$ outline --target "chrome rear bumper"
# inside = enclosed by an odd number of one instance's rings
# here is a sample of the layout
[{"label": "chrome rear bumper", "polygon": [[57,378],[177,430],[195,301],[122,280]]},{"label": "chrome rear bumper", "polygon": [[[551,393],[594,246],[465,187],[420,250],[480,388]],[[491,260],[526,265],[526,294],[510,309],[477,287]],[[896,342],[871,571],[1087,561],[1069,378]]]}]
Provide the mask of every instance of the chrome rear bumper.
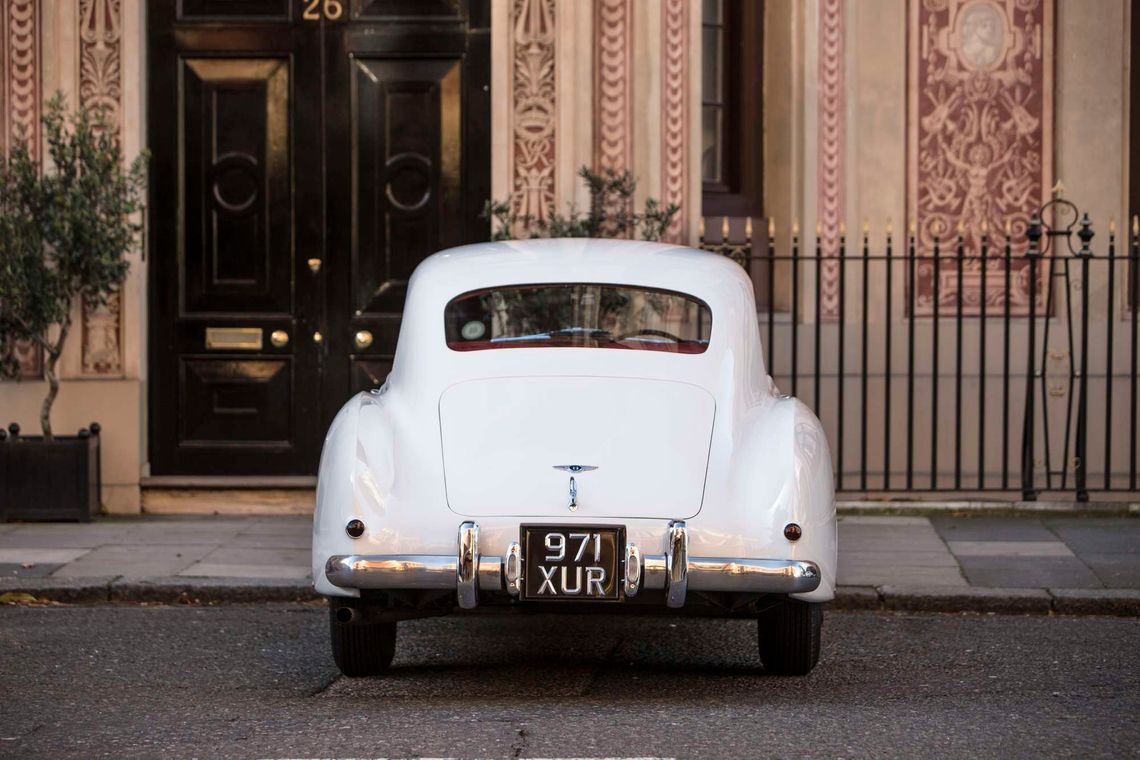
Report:
[{"label": "chrome rear bumper", "polygon": [[[408,590],[455,589],[459,606],[467,610],[478,606],[478,591],[503,592],[517,596],[522,586],[522,558],[520,545],[511,543],[505,557],[480,555],[478,544],[478,526],[471,521],[460,525],[456,554],[452,555],[339,555],[328,558],[324,568],[330,583],[344,588]],[[622,574],[625,596],[632,597],[641,589],[664,590],[668,607],[683,607],[688,591],[783,593],[805,593],[815,590],[822,581],[817,563],[803,560],[693,557],[688,556],[688,535],[684,522],[672,522],[669,527],[664,554],[643,554],[633,543],[627,546]]]}]

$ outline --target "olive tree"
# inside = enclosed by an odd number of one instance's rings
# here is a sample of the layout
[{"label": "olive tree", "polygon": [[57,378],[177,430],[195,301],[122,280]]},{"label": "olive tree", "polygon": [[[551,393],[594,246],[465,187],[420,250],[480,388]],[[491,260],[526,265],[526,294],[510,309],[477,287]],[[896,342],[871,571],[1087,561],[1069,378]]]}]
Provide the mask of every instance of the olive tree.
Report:
[{"label": "olive tree", "polygon": [[486,203],[482,217],[492,221],[492,240],[505,240],[515,238],[570,237],[606,237],[619,238],[635,235],[644,240],[656,241],[662,238],[680,208],[676,203],[671,203],[663,207],[653,198],[646,198],[643,212],[633,211],[633,200],[637,183],[630,171],[616,172],[610,168],[598,173],[583,165],[577,173],[585,183],[590,198],[589,209],[583,212],[571,205],[565,215],[551,207],[545,220],[529,214],[520,214],[509,201],[491,200]]},{"label": "olive tree", "polygon": [[47,103],[43,119],[47,158],[42,173],[25,144],[15,144],[6,157],[0,157],[0,372],[12,377],[20,370],[14,353],[18,344],[37,344],[44,352],[44,377],[49,387],[41,409],[41,424],[45,440],[52,438],[51,409],[59,390],[58,364],[79,306],[104,304],[125,279],[130,264],[125,257],[138,239],[145,183],[145,153],[125,167],[122,150],[98,114],[82,107],[68,114],[62,95],[58,94]]}]

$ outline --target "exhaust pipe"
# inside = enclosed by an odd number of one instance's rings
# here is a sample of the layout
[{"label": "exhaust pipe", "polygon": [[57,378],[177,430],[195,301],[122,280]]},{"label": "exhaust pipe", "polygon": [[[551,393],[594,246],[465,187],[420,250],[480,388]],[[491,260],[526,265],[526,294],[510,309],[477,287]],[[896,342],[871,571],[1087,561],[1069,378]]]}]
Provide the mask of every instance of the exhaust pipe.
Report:
[{"label": "exhaust pipe", "polygon": [[358,622],[359,615],[356,609],[348,606],[343,606],[336,609],[335,613],[335,617],[338,622],[344,624]]}]

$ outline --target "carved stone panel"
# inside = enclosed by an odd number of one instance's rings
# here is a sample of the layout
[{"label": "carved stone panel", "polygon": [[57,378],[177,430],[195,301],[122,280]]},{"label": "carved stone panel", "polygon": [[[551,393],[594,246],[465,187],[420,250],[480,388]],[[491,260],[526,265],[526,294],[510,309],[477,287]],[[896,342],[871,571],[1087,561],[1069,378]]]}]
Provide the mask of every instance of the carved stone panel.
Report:
[{"label": "carved stone panel", "polygon": [[514,144],[511,154],[513,202],[518,213],[542,220],[547,218],[555,200],[555,127],[557,115],[555,93],[555,0],[512,0],[511,82],[513,101],[512,117]]},{"label": "carved stone panel", "polygon": [[[84,107],[98,111],[101,119],[116,141],[121,136],[122,85],[121,46],[121,0],[79,0],[79,98]],[[81,362],[81,372],[87,375],[119,375],[123,369],[122,344],[122,294],[115,291],[105,303],[92,302],[83,304]]]},{"label": "carved stone panel", "polygon": [[[41,80],[41,15],[39,0],[4,0],[0,5],[0,135],[0,152],[6,152],[15,142],[26,142],[33,160],[40,158],[42,85]],[[38,344],[29,343],[17,347],[16,353],[22,377],[41,377],[43,370],[43,356]]]},{"label": "carved stone panel", "polygon": [[[961,297],[965,314],[976,312],[983,297],[989,307],[1004,305],[1005,286],[981,293],[978,274],[982,262],[966,260],[961,284],[957,281],[955,253],[959,233],[967,254],[978,254],[983,232],[996,236],[1009,229],[1013,242],[1011,312],[1024,314],[1029,307],[1027,262],[1022,258],[1029,215],[1047,200],[1052,183],[1053,63],[1053,0],[912,0],[910,21],[909,164],[908,200],[910,220],[916,226],[918,255],[933,256],[936,238],[944,260],[936,273],[934,263],[919,267],[915,298],[915,313],[932,314],[936,291],[939,308],[955,308]],[[988,281],[1003,282],[1004,270],[1000,246],[990,246],[996,257],[985,266],[997,273]],[[1038,310],[1044,306],[1044,288],[1039,288]]]},{"label": "carved stone panel", "polygon": [[689,80],[689,0],[665,0],[662,7],[661,128],[662,205],[677,203],[681,209],[672,221],[664,236],[665,241],[684,243],[691,211],[689,207],[687,175],[689,156],[689,115],[691,91]]}]

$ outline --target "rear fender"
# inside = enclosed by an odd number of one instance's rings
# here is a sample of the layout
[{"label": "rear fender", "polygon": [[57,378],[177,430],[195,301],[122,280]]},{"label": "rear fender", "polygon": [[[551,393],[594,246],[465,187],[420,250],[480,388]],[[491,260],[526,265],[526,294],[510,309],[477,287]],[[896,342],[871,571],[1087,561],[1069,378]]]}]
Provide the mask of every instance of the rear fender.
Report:
[{"label": "rear fender", "polygon": [[[751,535],[760,537],[762,556],[781,559],[811,560],[821,566],[822,580],[818,590],[795,597],[808,601],[826,601],[833,598],[837,566],[836,514],[832,466],[826,435],[817,418],[802,402],[790,397],[778,397],[746,414],[733,464],[730,491],[732,501],[745,516]],[[784,538],[784,526],[794,522],[802,528],[802,537],[795,542]]]}]

